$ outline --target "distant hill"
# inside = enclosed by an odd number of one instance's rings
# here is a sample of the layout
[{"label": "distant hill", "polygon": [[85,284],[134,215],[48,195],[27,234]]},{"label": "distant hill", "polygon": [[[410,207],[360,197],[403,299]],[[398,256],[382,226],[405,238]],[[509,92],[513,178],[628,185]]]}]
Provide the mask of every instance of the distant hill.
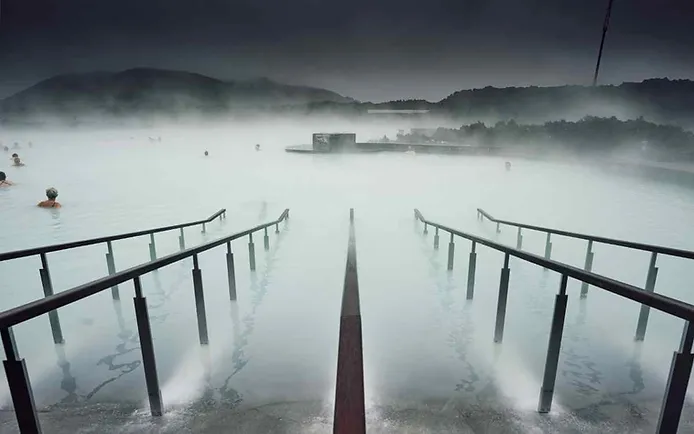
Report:
[{"label": "distant hill", "polygon": [[686,80],[650,79],[637,83],[626,83],[593,87],[585,86],[531,87],[519,88],[513,87],[500,89],[492,87],[456,92],[436,104],[437,109],[463,116],[494,116],[519,119],[536,117],[549,118],[559,116],[572,118],[590,115],[607,117],[611,116],[635,118],[642,115],[659,121],[687,119],[694,115],[694,81]]},{"label": "distant hill", "polygon": [[[106,116],[136,117],[140,119],[152,119],[158,116],[182,116],[193,114],[211,117],[218,114],[263,112],[281,114],[320,114],[350,116],[367,116],[369,109],[423,109],[431,111],[427,116],[474,122],[478,120],[489,123],[513,119],[522,123],[539,123],[556,120],[576,121],[586,116],[607,117],[615,116],[620,119],[634,119],[641,117],[656,123],[671,123],[694,129],[694,80],[649,79],[638,83],[597,86],[512,87],[504,88],[489,87],[458,91],[437,102],[418,100],[401,100],[382,103],[360,102],[325,89],[281,84],[265,78],[243,81],[225,81],[189,72],[144,68],[137,68],[115,73],[101,72],[56,76],[0,101],[0,119],[8,123],[19,122],[29,118],[55,117],[70,120]],[[393,116],[379,114],[370,117],[386,117]]]},{"label": "distant hill", "polygon": [[371,103],[336,104],[329,102],[310,103],[308,112],[327,112],[351,114],[364,113],[371,109],[421,109],[430,110],[430,115],[491,122],[514,119],[520,122],[544,122],[550,120],[579,120],[585,116],[616,117],[623,119],[633,119],[643,116],[649,120],[661,123],[677,123],[694,127],[694,80],[673,80],[657,78],[635,83],[625,83],[618,85],[606,85],[594,87],[573,85],[549,87],[510,87],[504,88],[486,87],[481,89],[463,90],[456,92],[437,102],[418,100],[400,100],[375,104]]},{"label": "distant hill", "polygon": [[224,112],[229,110],[287,105],[300,105],[319,102],[340,103],[349,103],[355,100],[324,89],[277,83],[265,78],[243,81],[225,81],[189,72],[144,68],[137,68],[115,73],[105,72],[61,75],[50,78],[5,99],[0,102],[0,117],[18,117],[36,115],[54,115],[64,117],[94,115],[180,114],[190,112],[209,113]]}]

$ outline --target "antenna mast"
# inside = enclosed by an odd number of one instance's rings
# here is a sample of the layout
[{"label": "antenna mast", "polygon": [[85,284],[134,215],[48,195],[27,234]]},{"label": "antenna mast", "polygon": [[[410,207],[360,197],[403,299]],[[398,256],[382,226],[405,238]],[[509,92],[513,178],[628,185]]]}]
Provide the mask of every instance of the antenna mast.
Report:
[{"label": "antenna mast", "polygon": [[614,0],[609,0],[609,1],[604,21],[601,41],[595,71],[592,85],[596,87],[599,71],[604,45],[607,31],[609,26],[610,17],[613,3]]}]

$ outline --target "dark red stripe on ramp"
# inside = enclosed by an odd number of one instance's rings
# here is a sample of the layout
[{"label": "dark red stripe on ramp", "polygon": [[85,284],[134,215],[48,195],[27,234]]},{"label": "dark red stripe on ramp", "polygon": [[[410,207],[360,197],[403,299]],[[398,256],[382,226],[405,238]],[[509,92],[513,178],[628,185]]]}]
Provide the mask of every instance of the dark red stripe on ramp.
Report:
[{"label": "dark red stripe on ramp", "polygon": [[341,312],[340,325],[336,389],[334,423],[334,434],[365,434],[365,413],[362,338],[356,254],[356,243],[353,223],[350,229],[347,259]]}]

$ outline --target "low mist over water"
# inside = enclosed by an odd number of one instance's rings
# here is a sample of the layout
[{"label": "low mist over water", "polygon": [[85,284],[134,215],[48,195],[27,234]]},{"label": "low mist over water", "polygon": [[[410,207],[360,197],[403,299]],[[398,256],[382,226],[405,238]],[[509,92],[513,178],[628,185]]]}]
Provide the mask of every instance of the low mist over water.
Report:
[{"label": "low mist over water", "polygon": [[[7,131],[1,140],[22,146],[4,154],[0,169],[17,185],[0,189],[0,250],[8,251],[203,219],[225,207],[228,220],[185,230],[188,247],[276,219],[285,208],[292,209],[289,222],[271,235],[269,251],[256,239],[257,272],[249,272],[247,238],[235,241],[238,303],[229,303],[223,247],[200,255],[211,341],[208,348],[199,348],[189,260],[175,263],[142,279],[150,310],[163,400],[169,412],[155,427],[146,414],[146,392],[132,304],[132,283],[121,285],[121,303],[113,303],[109,290],[59,310],[66,344],[55,348],[45,316],[14,327],[20,353],[26,360],[37,403],[42,421],[59,433],[99,416],[101,432],[173,432],[186,425],[200,432],[216,432],[227,424],[258,430],[262,417],[274,421],[277,432],[330,432],[349,208],[355,208],[363,329],[368,426],[375,432],[487,432],[474,425],[496,417],[516,432],[556,432],[571,426],[577,432],[648,432],[657,420],[672,353],[678,343],[683,322],[653,311],[644,344],[632,341],[640,306],[592,287],[586,301],[578,302],[579,283],[569,282],[569,304],[553,412],[547,420],[535,414],[558,275],[513,259],[504,344],[492,343],[502,254],[479,246],[475,302],[465,303],[469,242],[456,240],[455,268],[446,272],[446,236],[439,250],[414,222],[413,209],[418,208],[428,219],[515,246],[516,229],[504,227],[499,235],[491,223],[476,221],[477,207],[503,219],[694,250],[694,191],[691,186],[609,171],[602,166],[536,158],[435,155],[403,153],[295,154],[284,152],[286,146],[310,143],[312,132],[356,132],[358,142],[392,135],[406,123],[290,122],[271,120],[193,128],[171,125],[153,129]],[[105,244],[47,255],[56,292],[106,275]],[[0,263],[0,310],[5,310],[42,297],[38,256]],[[650,255],[596,244],[593,271],[643,288]],[[694,268],[687,261],[662,257],[655,291],[693,303]],[[113,243],[118,271],[149,260],[148,236]],[[582,241],[556,238],[552,258],[582,267],[586,245]],[[159,257],[178,250],[177,232],[156,235]],[[36,208],[48,186],[59,190],[60,210]],[[523,248],[539,254],[544,251],[544,234],[527,232]],[[0,374],[0,408],[9,409],[11,402],[4,373]],[[17,432],[12,412],[1,412],[0,432]],[[689,403],[679,432],[694,432]],[[25,167],[10,167],[10,153],[20,154]],[[471,415],[465,428],[459,414]]]}]

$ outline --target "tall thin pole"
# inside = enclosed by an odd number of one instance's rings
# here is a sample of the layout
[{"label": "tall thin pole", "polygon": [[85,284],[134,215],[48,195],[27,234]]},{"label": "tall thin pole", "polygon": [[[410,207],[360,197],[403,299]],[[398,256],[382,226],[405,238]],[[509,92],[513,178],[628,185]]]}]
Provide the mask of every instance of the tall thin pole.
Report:
[{"label": "tall thin pole", "polygon": [[599,52],[592,85],[596,87],[599,71],[606,35],[609,25],[610,18],[612,6],[614,0],[609,0],[609,1],[604,21],[603,28],[602,36],[600,45]]}]

